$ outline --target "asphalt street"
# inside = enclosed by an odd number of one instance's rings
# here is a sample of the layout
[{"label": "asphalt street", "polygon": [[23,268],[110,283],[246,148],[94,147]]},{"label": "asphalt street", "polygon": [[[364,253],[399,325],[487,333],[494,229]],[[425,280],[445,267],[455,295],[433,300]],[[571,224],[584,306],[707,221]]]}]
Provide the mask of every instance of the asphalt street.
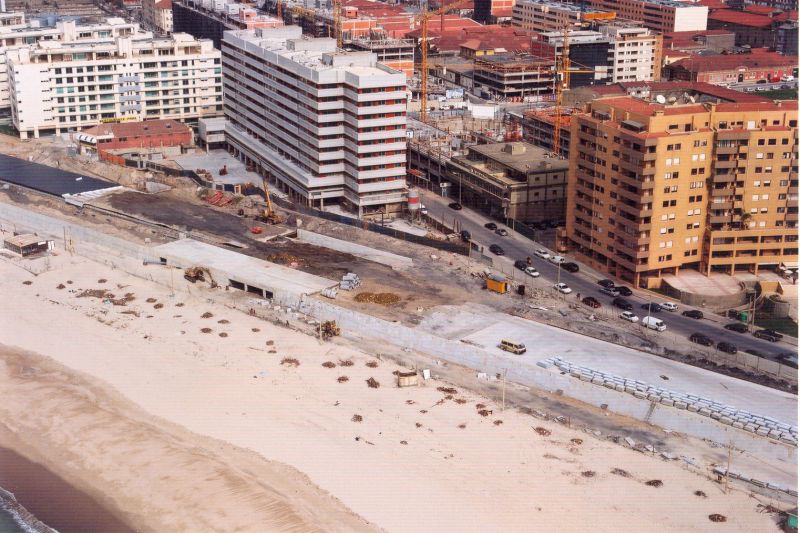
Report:
[{"label": "asphalt street", "polygon": [[[559,281],[567,284],[574,292],[565,298],[574,298],[578,292],[582,297],[593,296],[600,302],[604,309],[610,309],[613,297],[601,293],[597,281],[607,276],[587,268],[567,255],[567,260],[579,264],[581,270],[575,274],[567,272],[546,260],[536,256],[534,250],[545,247],[482,214],[467,208],[457,211],[447,207],[454,200],[441,197],[429,191],[421,191],[422,198],[421,203],[426,206],[429,215],[451,227],[455,221],[459,229],[469,231],[474,242],[485,247],[487,254],[490,245],[499,244],[506,253],[501,258],[501,271],[518,279],[525,274],[513,268],[514,261],[531,257],[533,266],[542,274],[539,278],[526,277],[530,285],[541,288],[550,287]],[[784,340],[774,343],[756,338],[748,333],[742,334],[724,329],[724,325],[733,321],[705,311],[704,318],[700,320],[682,316],[682,312],[692,308],[658,294],[639,290],[628,285],[633,291],[633,296],[624,297],[634,305],[633,312],[642,319],[648,312],[640,307],[651,301],[656,303],[671,301],[678,303],[679,309],[673,312],[663,311],[653,314],[667,325],[668,331],[688,337],[693,333],[703,333],[715,342],[726,341],[732,343],[741,351],[752,349],[771,359],[780,354],[797,353],[797,345]],[[510,235],[503,237],[483,226],[489,222],[494,222],[508,230]]]}]

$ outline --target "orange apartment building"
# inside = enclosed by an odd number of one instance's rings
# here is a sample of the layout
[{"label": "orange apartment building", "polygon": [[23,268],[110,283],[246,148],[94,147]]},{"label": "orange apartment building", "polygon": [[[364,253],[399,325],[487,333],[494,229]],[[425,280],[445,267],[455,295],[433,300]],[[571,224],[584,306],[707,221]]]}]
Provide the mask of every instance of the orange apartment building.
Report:
[{"label": "orange apartment building", "polygon": [[692,268],[703,273],[751,271],[797,262],[798,245],[797,102],[779,102],[702,83],[656,83],[630,89],[639,96],[602,97],[589,103],[585,112],[572,116],[567,229],[568,239],[576,254],[588,263],[639,286],[659,287],[661,274]]}]

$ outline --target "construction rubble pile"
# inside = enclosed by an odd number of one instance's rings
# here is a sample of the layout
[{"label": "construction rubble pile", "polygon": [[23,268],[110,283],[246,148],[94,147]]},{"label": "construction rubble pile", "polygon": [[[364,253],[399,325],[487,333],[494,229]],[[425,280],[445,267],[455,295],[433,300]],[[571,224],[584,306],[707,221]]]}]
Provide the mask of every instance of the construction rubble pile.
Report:
[{"label": "construction rubble pile", "polygon": [[361,281],[357,274],[351,272],[346,274],[345,274],[340,282],[340,289],[349,291],[354,289],[361,285]]},{"label": "construction rubble pile", "polygon": [[797,447],[798,428],[769,417],[755,414],[693,394],[685,394],[653,386],[641,381],[629,379],[573,364],[555,356],[537,362],[538,366],[547,369],[553,366],[575,378],[632,395],[638,398],[667,406],[690,411],[762,437],[771,438]]},{"label": "construction rubble pile", "polygon": [[360,303],[373,303],[383,305],[392,305],[398,303],[401,299],[399,295],[392,293],[383,293],[361,292],[355,296],[354,300]]}]

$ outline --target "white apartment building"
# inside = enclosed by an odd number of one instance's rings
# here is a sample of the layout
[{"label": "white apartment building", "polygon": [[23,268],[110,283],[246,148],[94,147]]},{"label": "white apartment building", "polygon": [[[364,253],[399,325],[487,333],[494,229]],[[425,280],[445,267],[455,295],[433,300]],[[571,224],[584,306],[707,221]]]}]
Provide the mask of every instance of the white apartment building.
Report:
[{"label": "white apartment building", "polygon": [[615,12],[618,18],[641,22],[646,27],[660,33],[666,33],[684,31],[701,31],[707,29],[708,7],[700,4],[686,1],[668,0],[588,0],[592,7]]},{"label": "white apartment building", "polygon": [[144,32],[140,29],[138,24],[126,22],[123,18],[111,17],[102,22],[82,25],[78,25],[75,20],[63,21],[56,22],[55,26],[42,26],[39,20],[25,21],[23,13],[0,13],[0,112],[10,112],[10,104],[6,55],[7,51],[27,46],[34,45],[39,42],[113,42],[117,37],[134,36],[141,39],[150,39],[154,36],[149,32]]},{"label": "white apartment building", "polygon": [[197,40],[187,34],[176,34],[168,38],[134,39],[130,37],[119,37],[113,42],[40,42],[32,46],[11,50],[6,53],[13,124],[22,138],[37,137],[44,131],[53,132],[72,131],[104,122],[133,121],[152,119],[174,119],[183,121],[222,115],[221,56],[209,40]]},{"label": "white apartment building", "polygon": [[662,51],[662,36],[651,30],[634,23],[630,24],[617,22],[613,24],[599,26],[599,32],[612,44],[609,48],[609,77],[611,83],[642,81],[651,81],[660,79]]},{"label": "white apartment building", "polygon": [[547,0],[518,0],[513,7],[512,25],[529,31],[540,32],[562,31],[566,27],[580,28],[586,20],[611,20],[615,18],[613,13],[591,9],[582,9],[579,5]]},{"label": "white apartment building", "polygon": [[173,33],[173,23],[172,4],[171,0],[142,0],[142,18],[148,26],[157,30],[161,33],[168,34]]},{"label": "white apartment building", "polygon": [[304,38],[298,26],[281,28],[226,31],[223,40],[223,80],[225,95],[226,137],[237,156],[272,176],[282,189],[316,207],[337,203],[361,218],[402,210],[406,199],[406,118],[407,100],[405,75],[379,63],[375,54],[368,52],[346,52],[336,49],[336,40],[328,38]]}]

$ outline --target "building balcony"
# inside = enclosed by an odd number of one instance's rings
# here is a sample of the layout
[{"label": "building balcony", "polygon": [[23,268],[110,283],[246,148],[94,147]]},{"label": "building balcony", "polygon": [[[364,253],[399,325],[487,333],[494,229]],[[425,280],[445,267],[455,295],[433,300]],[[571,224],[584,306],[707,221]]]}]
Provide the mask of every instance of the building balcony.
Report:
[{"label": "building balcony", "polygon": [[403,178],[399,178],[394,180],[363,183],[345,176],[344,182],[346,187],[359,193],[371,193],[389,191],[394,191],[400,189],[404,189],[406,186],[406,180]]}]

